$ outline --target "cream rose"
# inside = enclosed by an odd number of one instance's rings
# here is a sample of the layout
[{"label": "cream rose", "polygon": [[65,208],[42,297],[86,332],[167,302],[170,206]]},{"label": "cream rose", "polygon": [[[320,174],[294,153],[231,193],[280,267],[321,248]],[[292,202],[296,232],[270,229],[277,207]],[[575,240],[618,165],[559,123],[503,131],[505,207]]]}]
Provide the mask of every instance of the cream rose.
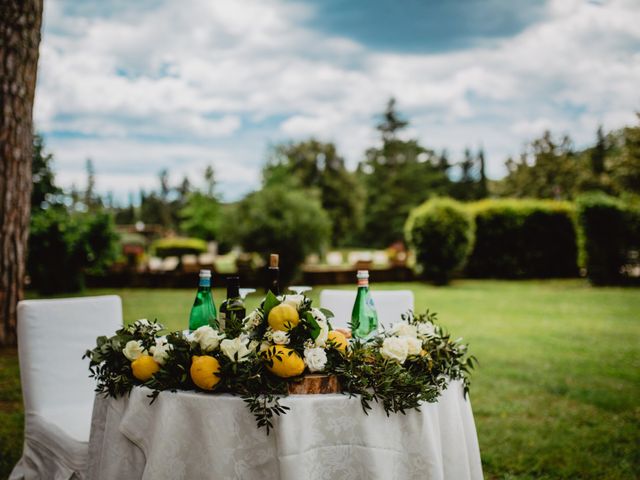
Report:
[{"label": "cream rose", "polygon": [[417,338],[417,328],[415,325],[411,325],[405,322],[397,322],[392,328],[391,333],[399,337],[408,337]]},{"label": "cream rose", "polygon": [[212,351],[218,348],[220,341],[224,338],[224,334],[222,334],[216,330],[209,326],[202,326],[195,330],[191,335],[191,340],[194,342],[199,344],[203,351],[207,352]]},{"label": "cream rose", "polygon": [[424,338],[432,336],[436,335],[435,334],[435,327],[432,323],[428,322],[426,323],[419,323],[417,326],[417,333],[419,337],[424,339]]},{"label": "cream rose", "polygon": [[402,337],[406,340],[408,348],[408,355],[418,355],[421,353],[422,349],[422,341],[416,338],[410,337]]},{"label": "cream rose", "polygon": [[322,348],[316,347],[317,348],[304,349],[304,362],[310,372],[318,372],[323,371],[327,361],[326,351]]},{"label": "cream rose", "polygon": [[404,363],[408,355],[408,343],[406,338],[400,337],[388,337],[383,342],[380,352],[383,357],[388,360],[394,360],[402,364]]},{"label": "cream rose", "polygon": [[152,355],[154,360],[160,365],[164,365],[168,356],[169,351],[173,349],[173,345],[172,345],[167,341],[166,337],[160,337],[156,339],[156,345],[151,347],[149,350]]},{"label": "cream rose", "polygon": [[237,337],[233,339],[224,339],[220,344],[220,350],[232,361],[240,363],[246,361],[251,352],[247,345],[247,340]]},{"label": "cream rose", "polygon": [[277,330],[271,334],[271,341],[275,344],[281,345],[285,345],[289,344],[290,339],[288,333],[283,331]]},{"label": "cream rose", "polygon": [[124,346],[123,353],[128,360],[133,361],[142,355],[147,353],[143,346],[142,341],[131,340]]}]

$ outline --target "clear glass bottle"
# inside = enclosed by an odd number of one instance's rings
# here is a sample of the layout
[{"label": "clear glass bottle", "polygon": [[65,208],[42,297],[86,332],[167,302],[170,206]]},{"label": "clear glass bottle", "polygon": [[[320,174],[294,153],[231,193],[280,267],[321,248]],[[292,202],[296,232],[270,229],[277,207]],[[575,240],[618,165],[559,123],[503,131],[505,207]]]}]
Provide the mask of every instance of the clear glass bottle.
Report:
[{"label": "clear glass bottle", "polygon": [[216,308],[211,290],[211,270],[200,270],[199,277],[199,284],[194,303],[191,309],[189,321],[189,330],[192,331],[202,326],[208,325],[217,330],[219,327]]},{"label": "clear glass bottle", "polygon": [[369,272],[366,270],[360,270],[357,272],[358,288],[356,299],[353,308],[351,322],[352,335],[356,338],[366,339],[377,332],[378,322],[378,318],[374,303],[369,290]]},{"label": "clear glass bottle", "polygon": [[227,277],[227,299],[220,305],[219,320],[220,329],[223,331],[230,327],[235,331],[241,328],[242,322],[246,315],[246,311],[245,306],[239,291],[239,277],[235,276]]}]

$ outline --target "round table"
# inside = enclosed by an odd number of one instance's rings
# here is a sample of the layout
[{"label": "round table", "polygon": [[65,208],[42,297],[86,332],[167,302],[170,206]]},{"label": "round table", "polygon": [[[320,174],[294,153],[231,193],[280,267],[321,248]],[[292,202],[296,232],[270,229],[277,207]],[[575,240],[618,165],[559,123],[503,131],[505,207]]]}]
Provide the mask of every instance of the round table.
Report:
[{"label": "round table", "polygon": [[292,409],[274,422],[275,429],[267,436],[265,429],[258,429],[253,416],[240,398],[224,394],[208,394],[193,392],[162,392],[150,406],[149,389],[136,386],[128,397],[116,399],[99,396],[95,399],[89,448],[89,479],[97,479],[273,479],[299,480],[304,479],[385,479],[483,479],[478,443],[470,402],[463,397],[461,383],[453,382],[436,403],[424,405],[421,410],[387,416],[378,404],[365,416],[358,398],[339,394],[317,395],[292,395],[280,401]]}]

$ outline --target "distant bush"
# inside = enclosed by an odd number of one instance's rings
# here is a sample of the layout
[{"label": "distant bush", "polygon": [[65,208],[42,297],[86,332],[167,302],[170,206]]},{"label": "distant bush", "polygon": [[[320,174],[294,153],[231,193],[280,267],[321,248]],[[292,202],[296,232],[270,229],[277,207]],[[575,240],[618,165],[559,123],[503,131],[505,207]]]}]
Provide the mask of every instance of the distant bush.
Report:
[{"label": "distant bush", "polygon": [[588,278],[593,283],[599,285],[615,284],[623,282],[626,277],[625,266],[633,262],[638,263],[638,259],[631,259],[632,252],[640,250],[640,209],[629,202],[600,193],[587,193],[577,199],[578,216]]},{"label": "distant bush", "polygon": [[577,259],[578,249],[573,206],[568,202],[504,199],[506,200],[486,200],[470,204],[467,207],[474,217],[476,240],[465,271],[471,276],[478,277],[511,278],[540,278],[569,277],[578,275]]},{"label": "distant bush", "polygon": [[425,278],[430,279],[440,284],[447,284],[453,272],[463,267],[472,247],[473,241],[473,225],[471,217],[461,204],[451,199],[436,198],[428,201],[411,211],[405,226],[405,236],[408,242],[415,250],[418,267]]},{"label": "distant bush", "polygon": [[203,240],[197,238],[177,237],[170,237],[154,241],[151,247],[153,254],[163,258],[173,256],[181,257],[181,256],[190,254],[195,255],[207,252],[207,243]]},{"label": "distant bush", "polygon": [[292,279],[307,255],[320,250],[330,238],[331,223],[327,214],[322,207],[319,199],[304,191],[275,186],[271,186],[249,195],[240,203],[234,213],[234,235],[245,250],[257,252],[266,260],[269,253],[280,253],[280,272],[282,285],[287,285]]},{"label": "distant bush", "polygon": [[84,287],[85,273],[102,273],[118,256],[118,236],[115,230],[112,218],[106,213],[69,214],[64,208],[53,208],[37,211],[32,215],[27,266],[32,286],[41,293],[47,294],[78,291]]}]

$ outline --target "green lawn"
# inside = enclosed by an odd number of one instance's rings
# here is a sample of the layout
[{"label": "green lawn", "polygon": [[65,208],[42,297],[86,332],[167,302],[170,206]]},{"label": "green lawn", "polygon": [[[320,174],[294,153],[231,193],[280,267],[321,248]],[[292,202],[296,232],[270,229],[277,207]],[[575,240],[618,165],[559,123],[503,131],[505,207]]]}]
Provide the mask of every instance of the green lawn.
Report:
[{"label": "green lawn", "polygon": [[[610,479],[637,478],[640,465],[640,289],[607,288],[595,289],[580,280],[534,282],[461,281],[446,289],[419,284],[376,284],[379,289],[410,288],[415,292],[417,310],[429,308],[438,312],[440,320],[455,336],[463,336],[482,363],[473,378],[471,394],[486,478]],[[7,475],[21,451],[22,419],[16,350],[0,351],[0,477]],[[86,294],[118,293],[123,299],[125,318],[129,322],[142,317],[157,318],[172,329],[184,328],[194,292],[186,290],[145,290],[123,289],[91,291]],[[248,306],[255,306],[260,298],[254,295]],[[320,288],[315,288],[311,295],[317,300]],[[215,291],[216,299],[222,299],[222,291]]]}]

